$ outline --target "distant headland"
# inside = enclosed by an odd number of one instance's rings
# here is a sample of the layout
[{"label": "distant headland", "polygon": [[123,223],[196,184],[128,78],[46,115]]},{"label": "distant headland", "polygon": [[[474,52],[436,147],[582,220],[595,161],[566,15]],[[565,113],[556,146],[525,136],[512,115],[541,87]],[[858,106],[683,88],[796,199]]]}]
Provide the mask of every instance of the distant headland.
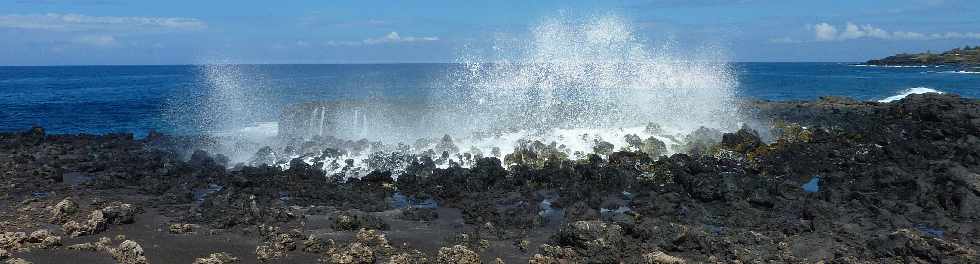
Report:
[{"label": "distant headland", "polygon": [[930,52],[914,54],[900,54],[880,59],[867,61],[866,65],[891,66],[919,66],[924,65],[935,66],[942,65],[958,67],[973,71],[980,71],[980,46],[971,47],[967,46],[963,48],[957,48],[940,53],[934,53]]}]

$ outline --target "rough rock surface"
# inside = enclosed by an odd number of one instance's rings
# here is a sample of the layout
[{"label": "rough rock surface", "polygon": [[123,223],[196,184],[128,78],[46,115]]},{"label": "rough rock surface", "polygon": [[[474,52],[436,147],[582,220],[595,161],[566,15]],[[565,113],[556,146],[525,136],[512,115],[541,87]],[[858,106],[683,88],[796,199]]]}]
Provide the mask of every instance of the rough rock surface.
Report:
[{"label": "rough rock surface", "polygon": [[236,263],[240,261],[235,257],[227,253],[223,252],[213,253],[206,257],[194,259],[196,260],[192,264],[227,264]]},{"label": "rough rock surface", "polygon": [[126,240],[121,243],[117,248],[111,250],[111,254],[116,261],[121,264],[146,264],[147,260],[144,254],[143,248],[136,242],[131,240]]},{"label": "rough rock surface", "polygon": [[440,249],[436,261],[437,263],[446,264],[477,264],[481,263],[479,255],[475,252],[466,248],[465,246],[460,245],[456,245],[451,247],[445,247]]},{"label": "rough rock surface", "polygon": [[[877,263],[976,263],[980,245],[980,101],[949,95],[912,95],[892,103],[863,102],[833,97],[797,102],[744,102],[744,106],[758,123],[730,133],[703,128],[690,135],[667,137],[653,125],[649,126],[668,142],[628,137],[629,146],[610,146],[597,140],[598,153],[568,154],[558,144],[522,141],[513,149],[479,154],[437,138],[417,145],[439,146],[446,154],[404,152],[409,146],[345,140],[320,136],[310,139],[281,139],[290,148],[269,148],[253,158],[274,163],[228,164],[228,158],[198,150],[216,144],[214,139],[173,137],[154,133],[142,140],[125,134],[93,135],[49,135],[39,128],[0,136],[0,257],[26,259],[63,254],[58,244],[66,244],[70,254],[108,258],[107,251],[128,261],[142,261],[142,249],[163,257],[182,250],[173,245],[211,245],[175,262],[188,263],[213,252],[231,252],[246,261],[356,263],[411,263],[472,261],[520,263]],[[92,236],[103,232],[161,247],[143,248],[131,240],[113,248],[108,237],[93,243]],[[341,158],[354,153],[372,156],[365,168]],[[666,149],[687,151],[667,156]],[[309,164],[292,156],[314,161]]]}]

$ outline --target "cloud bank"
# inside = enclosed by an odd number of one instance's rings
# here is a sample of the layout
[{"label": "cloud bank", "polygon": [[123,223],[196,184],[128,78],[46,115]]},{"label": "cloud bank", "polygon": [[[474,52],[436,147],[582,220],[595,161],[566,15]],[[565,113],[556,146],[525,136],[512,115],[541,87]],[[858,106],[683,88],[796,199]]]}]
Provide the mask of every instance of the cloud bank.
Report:
[{"label": "cloud bank", "polygon": [[91,16],[76,14],[46,13],[48,14],[14,14],[0,15],[0,28],[6,28],[68,32],[79,31],[164,31],[189,31],[207,29],[207,24],[199,19],[178,17],[127,17],[105,16]]},{"label": "cloud bank", "polygon": [[359,41],[328,41],[327,46],[350,46],[369,45],[373,45],[395,43],[431,42],[440,40],[438,37],[430,36],[421,37],[411,36],[402,36],[397,32],[390,32],[384,36],[376,38],[369,38]]},{"label": "cloud bank", "polygon": [[861,39],[902,40],[929,40],[952,39],[980,39],[980,33],[972,32],[925,33],[909,31],[889,31],[869,24],[861,25],[850,22],[848,22],[842,29],[825,22],[816,24],[811,27],[816,41],[841,41]]}]

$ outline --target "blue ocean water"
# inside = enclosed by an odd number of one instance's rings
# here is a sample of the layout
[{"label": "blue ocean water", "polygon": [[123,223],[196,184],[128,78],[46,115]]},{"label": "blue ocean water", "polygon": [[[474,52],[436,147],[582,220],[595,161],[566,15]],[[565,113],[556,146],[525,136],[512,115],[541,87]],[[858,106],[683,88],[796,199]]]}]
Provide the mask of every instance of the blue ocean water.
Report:
[{"label": "blue ocean water", "polygon": [[[214,102],[216,86],[263,99],[263,109],[249,117],[274,122],[278,115],[277,109],[286,104],[316,100],[335,100],[377,98],[396,98],[408,100],[423,100],[427,90],[440,89],[448,84],[446,78],[459,69],[458,64],[353,64],[349,65],[243,65],[227,66],[235,70],[224,70],[203,66],[110,66],[0,67],[0,131],[19,131],[37,124],[57,133],[94,133],[127,132],[143,134],[150,130],[178,133],[195,133],[200,120],[193,114],[202,112]],[[734,63],[733,67],[738,80],[737,93],[739,97],[775,100],[807,100],[830,95],[851,97],[863,100],[878,100],[899,94],[908,89],[922,87],[973,98],[980,98],[980,74],[958,72],[949,68],[907,68],[861,67],[846,63]]]}]

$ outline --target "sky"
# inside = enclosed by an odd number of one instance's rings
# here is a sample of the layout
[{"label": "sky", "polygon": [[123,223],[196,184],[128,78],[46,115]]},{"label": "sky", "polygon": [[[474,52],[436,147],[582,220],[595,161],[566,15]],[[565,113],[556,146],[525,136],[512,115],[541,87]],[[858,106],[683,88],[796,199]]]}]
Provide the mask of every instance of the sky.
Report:
[{"label": "sky", "polygon": [[331,0],[230,1],[226,0],[5,0],[0,3],[0,65],[120,65],[235,63],[386,63],[453,62],[468,49],[493,46],[498,38],[530,38],[530,28],[547,18],[557,16],[577,18],[611,14],[624,18],[643,41],[653,43],[668,41],[679,49],[708,46],[723,50],[733,61],[861,61],[902,52],[942,51],[955,47],[980,45],[980,7],[972,0],[716,0],[496,1],[429,0],[425,1]]}]

